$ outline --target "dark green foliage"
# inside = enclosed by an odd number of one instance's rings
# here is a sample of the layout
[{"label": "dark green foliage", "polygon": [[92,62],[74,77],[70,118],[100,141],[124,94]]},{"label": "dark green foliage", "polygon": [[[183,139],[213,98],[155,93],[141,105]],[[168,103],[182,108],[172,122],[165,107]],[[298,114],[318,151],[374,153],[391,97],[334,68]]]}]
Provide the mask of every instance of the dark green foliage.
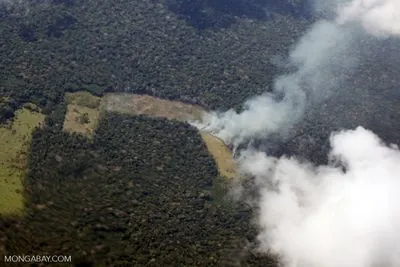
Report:
[{"label": "dark green foliage", "polygon": [[62,130],[65,116],[67,109],[67,104],[63,101],[64,102],[60,102],[57,106],[55,106],[54,110],[50,112],[50,113],[45,119],[45,124],[49,130],[56,132],[58,132]]},{"label": "dark green foliage", "polygon": [[51,2],[54,4],[58,5],[59,4],[63,4],[68,7],[71,7],[75,5],[76,1],[74,0],[52,0]]},{"label": "dark green foliage", "polygon": [[64,15],[61,17],[56,19],[53,24],[49,25],[46,33],[48,37],[58,37],[56,38],[63,36],[64,33],[63,32],[71,27],[72,27],[72,25],[76,23],[76,19],[71,15]]},{"label": "dark green foliage", "polygon": [[234,266],[239,262],[244,266],[275,266],[275,261],[268,257],[259,257],[244,250],[246,243],[255,239],[256,231],[248,225],[252,214],[248,208],[221,201],[225,189],[213,184],[217,170],[198,133],[188,125],[164,120],[154,120],[143,117],[134,118],[112,114],[105,118],[91,141],[80,135],[63,133],[62,129],[66,108],[63,98],[66,91],[86,90],[98,95],[108,92],[131,92],[142,93],[199,104],[214,109],[226,109],[240,106],[245,99],[268,89],[277,70],[270,60],[271,55],[284,54],[307,24],[290,18],[282,18],[261,25],[235,19],[236,27],[229,15],[222,18],[219,24],[233,27],[226,32],[206,31],[200,33],[177,18],[168,9],[163,1],[54,0],[50,1],[35,0],[26,2],[26,6],[0,6],[0,97],[5,98],[0,107],[1,120],[11,118],[13,112],[27,102],[37,104],[46,115],[45,127],[34,132],[26,181],[27,215],[24,219],[0,218],[0,252],[4,241],[7,254],[72,254],[76,266]]},{"label": "dark green foliage", "polygon": [[[29,13],[17,8],[8,10],[13,14],[0,21],[0,67],[0,96],[6,95],[14,99],[21,105],[26,102],[36,101],[44,108],[49,100],[54,103],[66,91],[86,90],[98,95],[108,92],[124,92],[145,93],[168,99],[172,99],[199,104],[212,109],[226,109],[240,106],[248,97],[268,90],[277,71],[276,67],[270,63],[271,56],[285,54],[289,47],[304,28],[305,22],[288,17],[279,17],[264,24],[246,23],[239,19],[236,27],[232,27],[226,33],[209,31],[200,34],[180,20],[170,11],[163,1],[131,1],[127,0],[115,1],[53,1],[54,5],[44,4],[39,1],[28,2]],[[231,23],[228,15],[221,23]]]},{"label": "dark green foliage", "polygon": [[294,1],[281,0],[283,1],[269,0],[221,0],[217,1],[213,0],[168,0],[167,3],[170,10],[178,14],[191,25],[199,30],[203,30],[209,28],[227,28],[236,22],[238,17],[244,17],[252,19],[264,21],[274,19],[273,13],[288,15],[300,18],[309,18],[311,13],[311,1],[305,0]]},{"label": "dark green foliage", "polygon": [[[22,80],[17,78],[16,82],[10,83],[10,87],[6,87],[11,90],[9,91],[0,87],[0,96],[4,96],[10,100],[0,102],[0,123],[2,123],[14,116],[14,112],[19,108],[23,106],[27,103],[31,103],[36,105],[42,109],[42,113],[46,115],[51,114],[56,106],[63,101],[63,92],[59,91],[54,88],[43,89],[39,89],[29,88],[29,84]],[[18,91],[18,86],[28,86],[24,90]]]},{"label": "dark green foliage", "polygon": [[14,113],[14,112],[18,107],[18,103],[15,102],[17,101],[5,99],[0,102],[0,124],[5,122],[9,119],[13,117]]},{"label": "dark green foliage", "polygon": [[37,41],[38,37],[37,39],[36,31],[35,27],[32,25],[28,25],[22,24],[20,27],[19,32],[19,36],[26,42],[32,42]]},{"label": "dark green foliage", "polygon": [[8,254],[31,254],[72,255],[76,266],[235,266],[240,262],[244,266],[272,266],[275,262],[273,258],[256,256],[245,250],[246,242],[255,240],[255,230],[248,223],[252,215],[250,210],[240,205],[227,206],[213,200],[223,197],[212,192],[213,183],[218,174],[216,166],[197,131],[188,124],[160,119],[151,119],[144,116],[131,117],[108,113],[102,120],[92,142],[79,135],[72,135],[48,128],[38,129],[34,132],[29,163],[29,171],[26,179],[27,217],[21,220],[0,219],[0,234],[7,237],[5,245]]}]

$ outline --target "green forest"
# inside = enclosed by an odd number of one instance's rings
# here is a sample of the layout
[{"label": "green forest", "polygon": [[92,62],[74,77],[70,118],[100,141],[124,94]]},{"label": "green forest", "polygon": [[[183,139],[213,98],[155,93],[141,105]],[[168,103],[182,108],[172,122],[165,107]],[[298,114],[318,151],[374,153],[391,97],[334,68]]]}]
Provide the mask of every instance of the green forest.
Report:
[{"label": "green forest", "polygon": [[[271,61],[272,56],[286,53],[295,40],[310,22],[302,18],[297,18],[286,14],[274,13],[273,19],[267,20],[259,18],[247,19],[245,14],[240,18],[229,10],[219,10],[217,6],[211,8],[238,21],[227,28],[209,27],[200,30],[189,23],[185,23],[184,13],[188,5],[196,8],[195,1],[170,2],[141,0],[133,1],[127,0],[109,1],[103,0],[37,1],[22,1],[21,5],[12,5],[0,4],[0,52],[0,65],[3,69],[0,73],[0,95],[4,97],[0,104],[0,118],[4,120],[12,117],[14,111],[26,102],[31,102],[41,107],[47,115],[56,104],[62,100],[64,92],[69,91],[86,90],[98,95],[108,92],[125,92],[144,93],[168,99],[174,99],[199,104],[211,109],[227,109],[233,107],[238,108],[248,97],[264,92],[277,72],[277,68]],[[205,0],[204,5],[196,6],[200,10],[211,10]],[[177,11],[171,6],[180,7]]]},{"label": "green forest", "polygon": [[220,178],[215,165],[196,129],[185,123],[141,116],[130,116],[111,113],[103,117],[92,141],[78,134],[68,134],[57,128],[57,116],[47,120],[48,126],[34,131],[29,158],[27,175],[25,179],[26,215],[23,219],[7,217],[0,220],[0,238],[5,241],[5,250],[10,254],[49,255],[72,255],[75,266],[235,266],[239,263],[243,266],[269,266],[275,264],[275,258],[258,255],[242,249],[254,240],[256,232],[250,223],[252,211],[243,204],[232,205],[225,195],[227,184]]},{"label": "green forest", "polygon": [[[244,203],[232,201],[227,194],[231,184],[222,177],[199,132],[187,123],[169,119],[104,112],[90,138],[85,135],[64,131],[64,121],[67,110],[66,92],[86,91],[98,97],[113,92],[144,94],[198,105],[207,110],[240,109],[247,98],[271,89],[273,78],[283,67],[278,64],[310,23],[312,18],[297,14],[307,9],[306,0],[281,2],[249,0],[220,1],[198,0],[29,0],[23,1],[0,1],[0,114],[2,154],[0,176],[10,170],[14,173],[0,184],[18,198],[18,208],[23,200],[24,209],[21,214],[0,215],[0,255],[71,255],[75,266],[278,266],[276,257],[255,252],[257,231],[252,222],[255,211]],[[89,123],[91,117],[86,113],[80,117],[82,124]],[[15,157],[19,158],[18,169],[14,169]]]}]

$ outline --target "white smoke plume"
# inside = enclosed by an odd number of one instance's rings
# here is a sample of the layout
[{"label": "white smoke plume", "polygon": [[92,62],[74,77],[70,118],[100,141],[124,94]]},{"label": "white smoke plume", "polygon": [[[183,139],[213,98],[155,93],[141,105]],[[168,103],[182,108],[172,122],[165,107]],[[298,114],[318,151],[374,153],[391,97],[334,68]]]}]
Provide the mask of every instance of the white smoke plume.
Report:
[{"label": "white smoke plume", "polygon": [[[259,224],[261,229],[259,236],[262,251],[270,250],[281,255],[284,266],[295,267],[389,267],[400,266],[400,152],[396,146],[387,147],[377,136],[361,127],[354,130],[344,131],[333,134],[331,138],[331,159],[335,160],[336,164],[316,167],[310,164],[301,163],[293,158],[283,158],[277,159],[260,152],[247,152],[241,160],[242,169],[257,177],[261,192]],[[336,166],[338,161],[345,166],[346,172]],[[264,184],[267,179],[270,185]]]},{"label": "white smoke plume", "polygon": [[[322,20],[316,23],[301,39],[291,52],[289,58],[290,63],[297,68],[295,72],[278,77],[274,83],[274,89],[272,93],[268,93],[254,98],[245,103],[243,112],[239,113],[233,110],[221,113],[213,112],[206,115],[204,119],[203,128],[210,131],[230,144],[236,146],[255,138],[264,138],[273,133],[279,132],[282,136],[297,122],[302,118],[306,109],[314,103],[322,100],[340,88],[357,65],[362,52],[358,51],[357,42],[361,42],[367,33],[380,37],[400,35],[400,0],[367,0],[337,1],[317,0],[316,7],[322,7],[336,10],[336,17],[332,20]],[[359,30],[361,25],[364,30]]]},{"label": "white smoke plume", "polygon": [[370,33],[377,36],[383,36],[400,35],[400,1],[396,0],[354,0],[349,3],[345,3],[339,7],[339,15],[337,21],[341,24],[347,23],[353,21],[358,21]]},{"label": "white smoke plume", "polygon": [[301,119],[307,106],[315,101],[328,96],[331,91],[346,78],[340,70],[354,68],[357,62],[357,57],[351,55],[349,51],[353,42],[352,36],[356,36],[351,28],[327,21],[320,21],[308,32],[303,37],[290,55],[289,60],[297,68],[296,72],[278,77],[274,83],[274,92],[265,94],[251,99],[244,104],[244,111],[240,113],[230,110],[224,113],[209,113],[204,119],[205,129],[210,131],[227,142],[236,146],[255,137],[266,137],[270,134],[278,132],[281,134],[290,130],[294,123]]},{"label": "white smoke plume", "polygon": [[[356,129],[334,133],[331,137],[330,165],[315,166],[295,158],[277,158],[249,149],[242,151],[238,160],[241,171],[256,178],[260,199],[256,204],[259,212],[258,216],[260,251],[278,254],[284,267],[400,267],[400,151],[395,145],[387,146],[375,134],[361,127]],[[290,53],[289,61],[296,68],[295,72],[278,77],[275,81],[273,92],[255,97],[246,102],[243,111],[239,113],[232,110],[223,113],[213,112],[207,115],[202,126],[235,147],[257,138],[265,138],[272,134],[286,135],[296,123],[300,122],[308,108],[339,90],[347,90],[348,86],[342,86],[366,55],[356,46],[365,40],[400,37],[400,0],[315,0],[315,8],[322,13],[327,10],[334,13],[332,20],[320,20],[304,35]]]}]

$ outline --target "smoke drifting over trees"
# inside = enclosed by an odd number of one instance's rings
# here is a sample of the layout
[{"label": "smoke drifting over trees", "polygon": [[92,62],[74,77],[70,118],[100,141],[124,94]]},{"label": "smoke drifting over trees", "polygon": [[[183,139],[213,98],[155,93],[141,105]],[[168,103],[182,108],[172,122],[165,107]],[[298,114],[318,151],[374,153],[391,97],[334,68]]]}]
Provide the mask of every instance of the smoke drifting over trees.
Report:
[{"label": "smoke drifting over trees", "polygon": [[[354,130],[344,130],[331,134],[330,165],[315,166],[296,157],[285,157],[277,158],[251,148],[242,151],[238,160],[243,171],[253,176],[260,196],[257,200],[260,249],[265,252],[271,251],[281,255],[283,263],[290,267],[342,266],[347,267],[391,267],[400,265],[400,206],[398,196],[400,192],[400,153],[396,145],[385,145],[376,134],[359,126]],[[206,116],[204,127],[235,147],[247,144],[252,141],[276,136],[285,141],[309,113],[316,115],[323,102],[328,101],[345,106],[356,98],[361,101],[369,92],[351,85],[357,83],[357,76],[360,72],[360,64],[372,59],[382,62],[390,51],[375,49],[383,44],[397,43],[400,32],[400,3],[396,0],[355,0],[351,1],[314,1],[317,12],[325,11],[325,14],[336,14],[330,19],[323,19],[316,22],[291,51],[288,62],[296,71],[276,77],[273,91],[249,100],[240,114],[233,110],[223,113],[212,112]],[[351,119],[362,126],[371,111]],[[395,84],[390,93],[398,102],[399,88]],[[350,115],[337,119],[345,125]],[[374,65],[369,71],[374,75]],[[377,87],[374,93],[380,95]],[[315,118],[307,116],[307,121]],[[387,93],[382,89],[382,95]]]},{"label": "smoke drifting over trees", "polygon": [[340,5],[333,6],[326,3],[316,3],[320,10],[331,6],[337,13],[335,19],[329,20],[324,19],[317,22],[311,28],[299,41],[289,54],[289,63],[297,70],[291,73],[282,75],[275,80],[273,93],[267,93],[249,100],[245,103],[243,112],[239,113],[233,110],[222,113],[211,113],[206,118],[205,127],[228,142],[236,146],[251,139],[266,137],[273,133],[279,132],[281,134],[289,129],[297,122],[302,119],[306,109],[327,98],[333,93],[345,90],[341,87],[349,78],[358,65],[359,61],[370,57],[365,47],[380,42],[376,38],[371,39],[370,35],[381,38],[400,35],[399,26],[400,7],[396,9],[397,1],[359,1],[345,2]]}]

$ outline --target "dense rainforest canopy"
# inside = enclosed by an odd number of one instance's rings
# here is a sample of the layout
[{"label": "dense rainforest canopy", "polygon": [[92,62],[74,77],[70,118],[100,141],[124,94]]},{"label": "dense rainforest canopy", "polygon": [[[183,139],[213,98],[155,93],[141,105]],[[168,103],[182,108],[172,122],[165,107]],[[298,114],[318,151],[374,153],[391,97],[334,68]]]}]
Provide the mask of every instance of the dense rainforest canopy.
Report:
[{"label": "dense rainforest canopy", "polygon": [[47,126],[34,131],[28,166],[28,173],[25,180],[27,205],[25,218],[4,218],[0,220],[0,237],[7,241],[5,249],[9,254],[56,255],[73,255],[75,266],[235,266],[240,263],[244,266],[268,266],[276,261],[272,257],[256,255],[243,249],[255,238],[255,229],[250,225],[251,210],[242,204],[232,205],[224,196],[225,181],[217,178],[218,174],[215,164],[196,130],[188,124],[164,119],[154,119],[143,116],[130,116],[111,113],[103,118],[91,141],[81,135],[65,133],[56,127],[61,122],[54,113]]},{"label": "dense rainforest canopy", "polygon": [[[283,58],[311,22],[308,1],[230,0],[213,1],[205,0],[115,0],[34,0],[10,5],[0,1],[0,122],[6,125],[15,116],[15,111],[29,103],[36,104],[29,107],[46,114],[45,122],[34,130],[27,155],[27,169],[23,180],[25,203],[25,216],[0,216],[0,254],[73,254],[74,266],[277,266],[276,258],[269,255],[260,255],[252,249],[256,242],[256,230],[251,220],[256,212],[243,203],[233,203],[226,195],[228,183],[220,177],[215,163],[196,129],[186,123],[164,119],[108,113],[103,114],[91,138],[80,134],[65,132],[63,128],[66,111],[65,93],[84,90],[99,96],[109,92],[120,92],[144,94],[201,105],[207,109],[226,110],[230,108],[240,109],[244,101],[251,96],[271,90],[274,76],[290,67]],[[87,123],[92,119],[83,114],[80,123]]]},{"label": "dense rainforest canopy", "polygon": [[[215,5],[214,1],[138,1],[122,0],[109,2],[105,0],[38,1],[22,1],[21,5],[0,4],[0,55],[0,94],[3,98],[0,103],[0,118],[12,118],[13,112],[25,102],[37,103],[47,114],[61,99],[65,91],[87,90],[96,94],[113,91],[145,93],[169,99],[175,99],[200,104],[213,109],[226,109],[240,106],[247,97],[266,91],[278,69],[271,58],[285,53],[309,23],[301,17],[294,16],[289,12],[306,1],[290,4],[287,9],[270,8],[273,19],[254,17],[252,11],[262,12],[260,8],[276,1],[253,1],[249,11],[238,14],[237,5],[228,1],[218,1],[219,5]],[[188,20],[188,12],[192,12],[189,18],[194,21],[196,12],[205,15],[196,21],[212,18],[219,20],[230,20],[229,27],[218,27],[223,22],[216,22],[208,27],[198,27]],[[237,1],[239,7],[245,4]],[[223,15],[211,15],[216,12]],[[189,5],[194,10],[188,10]]]}]

